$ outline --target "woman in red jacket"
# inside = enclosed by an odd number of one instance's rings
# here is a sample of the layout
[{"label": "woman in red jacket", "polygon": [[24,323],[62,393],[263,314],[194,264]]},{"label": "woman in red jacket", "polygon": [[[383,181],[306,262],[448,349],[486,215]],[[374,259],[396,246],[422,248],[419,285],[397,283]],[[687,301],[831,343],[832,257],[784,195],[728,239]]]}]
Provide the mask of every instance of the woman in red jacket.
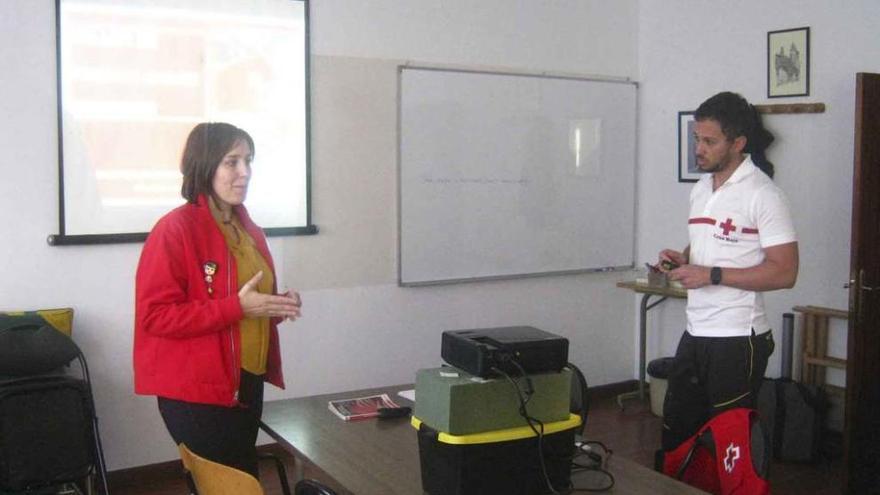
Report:
[{"label": "woman in red jacket", "polygon": [[285,319],[295,320],[300,314],[301,301],[296,292],[277,295],[274,267],[263,232],[250,219],[243,205],[247,192],[254,152],[254,141],[245,131],[226,123],[200,123],[191,131],[183,151],[181,170],[183,175],[182,196],[188,201],[159,220],[145,241],[137,271],[134,348],[135,393],[156,396],[163,419],[175,443],[185,443],[195,454],[257,475],[255,444],[262,407],[264,380],[283,388],[277,324]]}]

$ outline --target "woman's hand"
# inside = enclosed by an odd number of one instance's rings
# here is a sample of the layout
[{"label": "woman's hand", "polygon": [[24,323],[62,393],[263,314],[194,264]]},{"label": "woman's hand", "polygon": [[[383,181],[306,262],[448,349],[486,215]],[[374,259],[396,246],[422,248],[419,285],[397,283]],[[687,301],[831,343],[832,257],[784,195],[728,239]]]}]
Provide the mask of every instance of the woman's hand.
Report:
[{"label": "woman's hand", "polygon": [[281,295],[271,295],[259,293],[256,286],[263,277],[263,272],[259,271],[247,282],[243,285],[238,294],[241,306],[245,316],[249,318],[260,317],[278,317],[295,321],[301,314],[301,300],[298,293],[289,291]]},{"label": "woman's hand", "polygon": [[[292,291],[288,289],[280,296],[294,299],[295,303],[301,312],[302,304],[300,294],[296,291]],[[296,317],[284,317],[284,319],[288,319],[291,321],[295,321]]]}]

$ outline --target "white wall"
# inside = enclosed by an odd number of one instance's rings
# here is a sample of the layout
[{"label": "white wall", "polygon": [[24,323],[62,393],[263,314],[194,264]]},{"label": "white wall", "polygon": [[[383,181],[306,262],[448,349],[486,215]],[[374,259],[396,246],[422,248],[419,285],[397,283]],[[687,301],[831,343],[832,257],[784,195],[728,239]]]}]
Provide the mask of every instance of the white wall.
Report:
[{"label": "white wall", "polygon": [[[799,237],[800,273],[796,288],[766,295],[769,318],[777,329],[781,328],[782,314],[796,305],[815,305],[848,309],[848,292],[841,287],[848,280],[852,178],[855,72],[880,72],[880,38],[876,32],[880,17],[880,3],[870,0],[831,3],[820,0],[799,0],[723,2],[700,2],[684,0],[644,0],[639,3],[639,80],[641,84],[640,151],[639,258],[652,262],[661,248],[687,245],[688,194],[692,185],[677,183],[677,111],[694,110],[704,99],[722,90],[735,90],[754,103],[825,102],[825,114],[765,116],[765,124],[777,137],[768,154],[777,167],[776,181],[789,196]],[[810,96],[767,99],[766,66],[767,32],[805,26],[811,28]],[[683,302],[675,301],[654,309],[650,330],[652,355],[671,354],[684,325]],[[835,324],[831,352],[845,358],[845,324]],[[768,366],[768,374],[778,376],[780,363],[778,350]],[[831,373],[832,382],[843,384],[843,373]],[[776,331],[777,350],[781,342],[781,333]]]},{"label": "white wall", "polygon": [[[407,61],[635,77],[637,65],[636,1],[562,0],[551,2],[492,0],[473,2],[316,0],[312,6],[313,64],[313,174],[314,222],[322,229],[318,236],[271,240],[282,283],[302,290],[305,317],[282,328],[288,391],[268,391],[268,399],[412,381],[416,368],[438,365],[440,332],[444,329],[527,323],[571,338],[571,360],[583,368],[592,385],[632,379],[635,348],[631,300],[613,285],[626,274],[595,274],[404,289],[395,286],[396,206],[396,110],[395,63]],[[109,469],[119,469],[177,458],[152,398],[133,396],[130,361],[133,312],[133,277],[140,245],[48,247],[45,238],[58,230],[54,19],[53,0],[3,0],[0,4],[0,127],[0,240],[0,309],[75,307],[74,335],[89,360]]]},{"label": "white wall", "polygon": [[446,0],[438,2],[423,1],[373,0],[366,2],[351,0],[313,0],[313,52],[320,55],[343,56],[461,64],[471,66],[493,66],[604,75],[633,76],[636,70],[636,1],[629,0],[610,3],[599,0],[560,0],[554,1],[516,0]]}]

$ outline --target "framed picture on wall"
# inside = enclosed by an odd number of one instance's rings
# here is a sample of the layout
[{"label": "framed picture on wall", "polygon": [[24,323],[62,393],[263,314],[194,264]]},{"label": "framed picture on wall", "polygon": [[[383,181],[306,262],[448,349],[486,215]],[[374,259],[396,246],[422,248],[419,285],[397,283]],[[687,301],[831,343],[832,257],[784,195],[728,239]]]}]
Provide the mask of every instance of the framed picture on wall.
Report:
[{"label": "framed picture on wall", "polygon": [[678,113],[678,150],[679,154],[678,165],[678,182],[697,182],[703,172],[699,168],[696,162],[695,151],[694,128],[694,111],[682,111]]},{"label": "framed picture on wall", "polygon": [[803,96],[809,95],[809,62],[810,58],[809,33],[809,27],[798,28],[768,32],[767,53],[768,98],[780,97]]}]

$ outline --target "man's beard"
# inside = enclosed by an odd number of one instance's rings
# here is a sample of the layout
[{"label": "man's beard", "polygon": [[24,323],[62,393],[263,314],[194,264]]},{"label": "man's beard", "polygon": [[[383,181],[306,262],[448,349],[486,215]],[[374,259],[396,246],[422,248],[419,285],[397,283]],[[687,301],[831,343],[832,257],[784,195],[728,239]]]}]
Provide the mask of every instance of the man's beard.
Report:
[{"label": "man's beard", "polygon": [[733,158],[732,153],[728,153],[718,161],[713,164],[700,165],[700,159],[701,158],[697,157],[698,166],[702,172],[709,173],[715,173],[725,169],[727,165],[731,163]]},{"label": "man's beard", "polygon": [[699,165],[700,170],[705,173],[713,173],[717,172],[723,168],[724,162],[718,161],[717,163],[704,165]]}]

